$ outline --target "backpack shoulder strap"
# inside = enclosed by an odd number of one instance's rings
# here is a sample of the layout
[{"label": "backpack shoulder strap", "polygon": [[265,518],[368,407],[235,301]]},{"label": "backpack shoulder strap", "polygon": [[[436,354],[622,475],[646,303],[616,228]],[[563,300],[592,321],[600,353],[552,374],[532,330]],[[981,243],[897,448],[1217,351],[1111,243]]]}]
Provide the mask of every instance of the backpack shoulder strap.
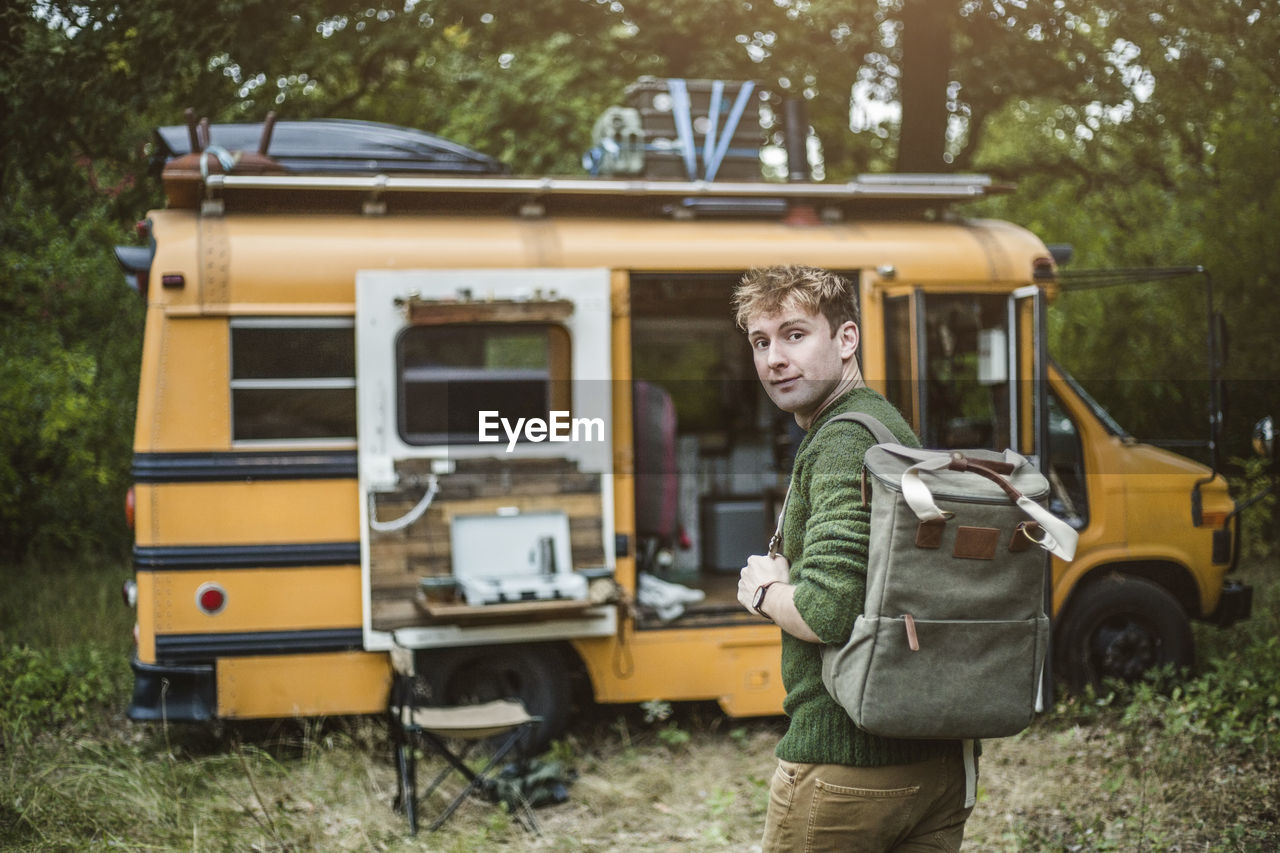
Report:
[{"label": "backpack shoulder strap", "polygon": [[900,444],[900,440],[881,422],[873,416],[859,412],[847,412],[832,416],[828,423],[836,421],[851,421],[862,425],[871,432],[877,443],[886,444]]},{"label": "backpack shoulder strap", "polygon": [[[848,412],[834,415],[822,425],[838,421],[850,421],[860,424],[870,431],[877,443],[886,444],[897,444],[899,440],[885,425],[873,416],[858,412]],[[775,531],[769,542],[769,557],[776,556],[781,545],[782,537],[782,525],[791,489],[790,482],[784,500],[776,522]]]}]

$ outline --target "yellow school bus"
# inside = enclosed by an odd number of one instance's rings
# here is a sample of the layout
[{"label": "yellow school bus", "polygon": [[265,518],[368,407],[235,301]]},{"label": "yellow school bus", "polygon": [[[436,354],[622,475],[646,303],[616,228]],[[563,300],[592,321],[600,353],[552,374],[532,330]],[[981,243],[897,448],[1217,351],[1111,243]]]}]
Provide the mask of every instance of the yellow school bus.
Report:
[{"label": "yellow school bus", "polygon": [[[951,204],[1005,189],[977,176],[872,176],[844,184],[512,177],[476,158],[445,173],[367,159],[306,169],[277,156],[220,162],[193,130],[189,152],[166,167],[167,206],[147,214],[147,243],[118,253],[147,301],[134,463],[136,643],[132,719],[188,720],[363,714],[386,710],[394,655],[407,656],[428,700],[448,705],[515,695],[543,719],[540,744],[560,732],[583,695],[603,704],[714,699],[731,717],[780,714],[779,630],[736,605],[737,569],[766,546],[799,435],[759,388],[744,337],[731,321],[730,290],[748,267],[797,262],[839,270],[856,283],[861,303],[863,376],[905,412],[927,446],[1013,448],[1039,460],[1054,486],[1051,508],[1080,531],[1077,559],[1050,565],[1058,671],[1078,683],[1192,660],[1191,618],[1228,623],[1249,615],[1249,588],[1226,580],[1238,553],[1233,503],[1222,475],[1188,459],[1131,440],[1045,352],[1044,315],[1057,270],[1047,245],[1021,226],[949,213]],[[335,122],[293,127],[321,148]],[[348,122],[341,131],[413,133]]]}]

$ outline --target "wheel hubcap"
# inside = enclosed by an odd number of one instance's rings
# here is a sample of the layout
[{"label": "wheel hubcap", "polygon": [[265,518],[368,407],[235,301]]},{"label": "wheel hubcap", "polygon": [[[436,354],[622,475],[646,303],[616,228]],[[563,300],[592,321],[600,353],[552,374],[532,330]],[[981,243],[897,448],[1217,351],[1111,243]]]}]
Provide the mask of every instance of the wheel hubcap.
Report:
[{"label": "wheel hubcap", "polygon": [[1092,655],[1095,672],[1101,677],[1115,677],[1134,681],[1158,664],[1160,645],[1158,637],[1145,626],[1133,619],[1114,621],[1101,626],[1094,636]]}]

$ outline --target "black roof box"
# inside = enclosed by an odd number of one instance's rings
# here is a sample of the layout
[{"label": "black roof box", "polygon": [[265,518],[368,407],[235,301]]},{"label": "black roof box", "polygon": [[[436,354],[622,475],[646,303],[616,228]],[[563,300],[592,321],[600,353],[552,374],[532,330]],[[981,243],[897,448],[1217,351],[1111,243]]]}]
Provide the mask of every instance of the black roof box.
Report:
[{"label": "black roof box", "polygon": [[[411,173],[499,175],[509,173],[510,169],[498,160],[430,133],[383,123],[340,119],[275,121],[267,155],[290,172],[309,173]],[[264,127],[257,123],[229,123],[210,125],[210,143],[232,151],[257,151]],[[155,162],[160,167],[170,160],[191,153],[190,132],[185,124],[157,128]]]}]

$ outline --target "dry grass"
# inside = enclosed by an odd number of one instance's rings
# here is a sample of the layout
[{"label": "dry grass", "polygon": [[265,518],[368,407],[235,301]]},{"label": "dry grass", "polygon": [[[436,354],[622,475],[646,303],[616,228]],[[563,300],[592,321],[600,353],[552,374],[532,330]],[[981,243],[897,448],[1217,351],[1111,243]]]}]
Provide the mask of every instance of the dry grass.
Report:
[{"label": "dry grass", "polygon": [[[566,803],[537,810],[541,834],[529,834],[499,807],[469,800],[440,832],[409,838],[403,820],[390,809],[396,786],[384,725],[374,720],[345,720],[322,727],[278,727],[273,731],[230,729],[215,739],[200,731],[118,725],[68,741],[41,736],[6,758],[7,770],[0,778],[0,848],[18,850],[64,849],[325,851],[402,850],[477,851],[671,851],[675,853],[753,849],[761,831],[779,721],[734,722],[701,705],[678,708],[671,722],[648,724],[635,709],[598,709],[555,749],[558,756],[570,759],[579,774]],[[1276,763],[1167,743],[1115,734],[1105,719],[1087,726],[1066,725],[1050,716],[1019,737],[987,743],[983,761],[979,805],[969,825],[967,851],[1272,851],[1280,848],[1276,803],[1280,796]],[[423,763],[420,779],[433,777],[435,764]],[[439,795],[424,810],[440,806]]]},{"label": "dry grass", "polygon": [[[116,684],[119,695],[98,697],[88,717],[11,724],[0,744],[0,850],[317,851],[678,851],[682,853],[753,849],[761,832],[780,720],[733,721],[708,704],[677,705],[670,719],[646,719],[645,708],[599,707],[586,710],[552,753],[578,771],[567,802],[536,811],[542,832],[530,835],[500,808],[477,800],[466,803],[441,832],[409,838],[403,819],[392,811],[395,777],[385,723],[379,719],[227,726],[221,729],[128,724],[119,712],[127,702],[127,672],[113,675],[118,625],[90,643],[100,653],[103,683]],[[1230,851],[1272,853],[1280,849],[1280,750],[1239,743],[1222,747],[1198,730],[1163,724],[1159,702],[1133,707],[1072,699],[1018,737],[985,743],[977,808],[968,828],[967,851]],[[1280,580],[1254,575],[1270,589],[1256,601],[1255,620],[1226,634],[1208,634],[1201,646],[1211,655],[1276,633]],[[439,765],[424,760],[419,773],[424,787]],[[423,811],[443,804],[437,797]]]}]

